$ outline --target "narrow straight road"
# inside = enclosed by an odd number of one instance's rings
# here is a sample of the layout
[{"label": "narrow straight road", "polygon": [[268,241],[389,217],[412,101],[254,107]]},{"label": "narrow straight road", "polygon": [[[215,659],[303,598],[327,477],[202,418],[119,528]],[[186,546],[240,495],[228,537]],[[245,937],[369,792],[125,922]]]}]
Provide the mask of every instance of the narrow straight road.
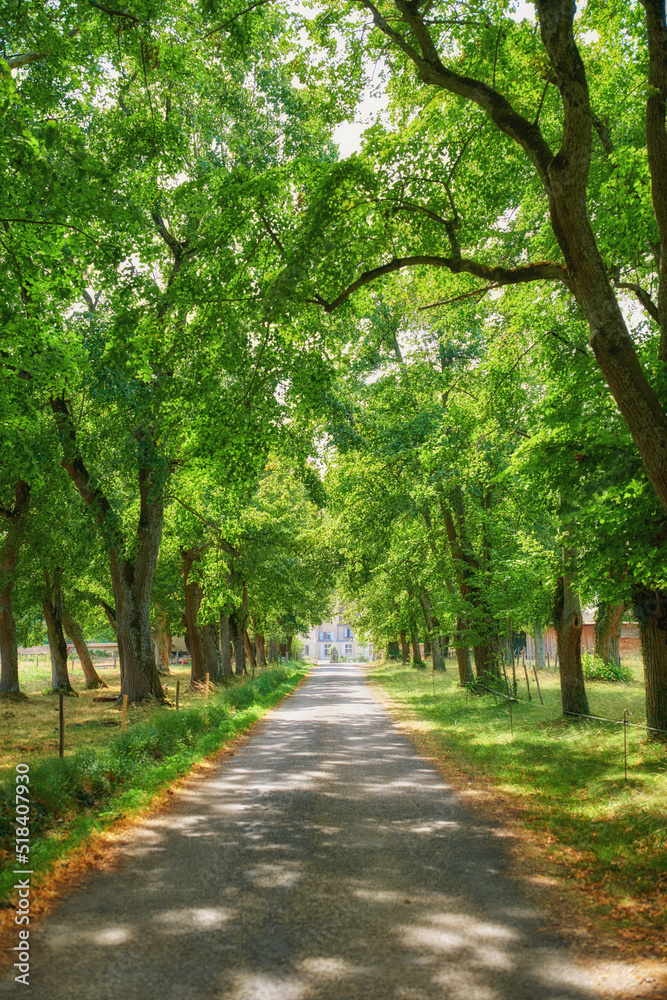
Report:
[{"label": "narrow straight road", "polygon": [[[173,808],[140,826],[116,871],[95,873],[31,933],[30,1000],[504,1000],[589,1000],[592,996],[563,946],[539,930],[543,919],[504,873],[505,864],[489,826],[465,809],[437,772],[398,730],[366,685],[360,667],[338,664],[317,667],[300,689],[260,725],[246,745],[208,780],[193,782],[178,795]],[[0,997],[15,996],[25,989],[10,974],[0,982]]]}]

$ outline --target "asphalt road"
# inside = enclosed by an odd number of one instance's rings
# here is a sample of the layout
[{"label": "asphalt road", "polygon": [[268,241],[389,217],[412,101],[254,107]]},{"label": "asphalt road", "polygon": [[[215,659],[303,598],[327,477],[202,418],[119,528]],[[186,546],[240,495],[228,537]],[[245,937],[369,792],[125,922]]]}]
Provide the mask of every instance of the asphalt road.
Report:
[{"label": "asphalt road", "polygon": [[138,827],[116,871],[95,873],[32,931],[30,988],[14,983],[12,973],[0,981],[0,997],[24,995],[34,1000],[434,1000],[588,1000],[592,995],[563,945],[540,930],[544,918],[504,873],[506,865],[492,828],[466,809],[438,773],[399,732],[365,684],[361,669],[352,665],[319,666],[301,688],[258,727],[249,741],[208,780],[192,782],[175,799],[173,808]]}]

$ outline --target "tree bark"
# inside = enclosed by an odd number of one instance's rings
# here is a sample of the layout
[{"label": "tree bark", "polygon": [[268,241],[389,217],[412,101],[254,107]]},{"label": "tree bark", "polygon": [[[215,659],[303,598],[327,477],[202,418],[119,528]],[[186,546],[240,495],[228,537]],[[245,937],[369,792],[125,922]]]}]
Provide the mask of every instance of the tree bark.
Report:
[{"label": "tree bark", "polygon": [[269,646],[269,650],[270,660],[275,664],[277,660],[278,654],[278,644],[276,639],[270,639]]},{"label": "tree bark", "polygon": [[410,651],[405,632],[399,632],[399,635],[401,646],[402,661],[404,664],[408,663],[410,656]]},{"label": "tree bark", "polygon": [[86,683],[86,689],[96,689],[109,687],[104,680],[100,678],[94,666],[81,628],[67,611],[63,609],[62,618],[63,629],[74,645],[80,660]]},{"label": "tree bark", "polygon": [[18,655],[13,599],[14,574],[17,561],[23,528],[28,513],[30,500],[30,486],[21,479],[14,484],[14,506],[10,509],[0,509],[0,515],[7,520],[7,531],[0,549],[0,694],[14,694],[19,692]]},{"label": "tree bark", "polygon": [[461,617],[457,615],[457,626],[455,638],[455,646],[460,685],[463,687],[474,685],[475,679],[471,669],[470,662],[469,650],[467,646],[463,644],[462,638],[466,631],[467,625]]},{"label": "tree bark", "polygon": [[620,643],[622,619],[628,607],[626,602],[603,601],[599,603],[596,616],[595,627],[595,644],[594,651],[595,655],[601,658],[605,664],[613,664],[620,667]]},{"label": "tree bark", "polygon": [[70,682],[67,665],[67,644],[63,629],[62,571],[58,566],[54,571],[52,581],[48,572],[44,572],[46,587],[45,594],[42,605],[47,631],[52,669],[52,692],[57,693],[62,692],[68,694],[75,693]]},{"label": "tree bark", "polygon": [[[560,672],[561,697],[563,713],[572,713],[576,715],[587,715],[589,711],[581,660],[581,638],[583,622],[579,597],[573,585],[574,574],[567,570],[556,582],[555,607],[557,630],[557,644]],[[573,555],[571,551],[565,550],[565,562],[569,561]]]},{"label": "tree bark", "polygon": [[646,691],[646,704],[647,726],[663,732],[653,732],[649,728],[648,737],[652,741],[667,742],[667,591],[641,587],[636,587],[633,593],[633,605],[639,626],[642,646]]},{"label": "tree bark", "polygon": [[158,605],[155,609],[155,624],[152,635],[153,640],[155,647],[155,654],[156,664],[158,671],[161,675],[168,675],[170,672],[169,660],[170,652],[170,637],[167,631],[167,618],[166,611]]},{"label": "tree bark", "polygon": [[266,654],[265,639],[263,635],[256,632],[254,636],[254,640],[257,650],[257,661],[261,667],[267,667]]},{"label": "tree bark", "polygon": [[486,677],[488,679],[493,678],[497,678],[500,674],[493,647],[490,643],[483,642],[473,646],[473,652],[475,665],[475,669],[478,679],[482,680]]},{"label": "tree bark", "polygon": [[204,653],[205,673],[209,673],[209,678],[211,682],[220,682],[223,678],[221,652],[218,646],[218,631],[214,623],[207,623],[201,627],[202,644]]},{"label": "tree bark", "polygon": [[246,662],[245,657],[244,638],[243,634],[244,628],[238,612],[233,612],[229,617],[229,621],[230,633],[234,650],[234,654],[235,672],[237,676],[242,675],[245,670]]},{"label": "tree bark", "polygon": [[251,642],[247,630],[244,625],[243,630],[243,639],[245,652],[251,671],[254,671],[256,667],[256,660]]},{"label": "tree bark", "polygon": [[411,641],[413,657],[413,665],[422,666],[423,662],[421,655],[419,640],[418,634],[416,630],[412,630],[411,635]]},{"label": "tree bark", "polygon": [[230,628],[229,615],[221,611],[220,618],[220,639],[221,661],[221,670],[224,678],[231,676],[232,672],[231,644],[230,637]]}]

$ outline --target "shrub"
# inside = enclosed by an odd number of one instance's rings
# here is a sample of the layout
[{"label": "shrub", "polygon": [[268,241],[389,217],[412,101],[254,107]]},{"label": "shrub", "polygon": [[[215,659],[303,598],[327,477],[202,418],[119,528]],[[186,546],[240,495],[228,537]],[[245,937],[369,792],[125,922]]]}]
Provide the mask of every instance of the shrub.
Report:
[{"label": "shrub", "polygon": [[596,656],[586,650],[582,652],[582,663],[584,678],[591,681],[603,681],[613,683],[631,682],[633,679],[633,675],[630,669],[626,666],[612,663],[605,664],[601,658]]}]

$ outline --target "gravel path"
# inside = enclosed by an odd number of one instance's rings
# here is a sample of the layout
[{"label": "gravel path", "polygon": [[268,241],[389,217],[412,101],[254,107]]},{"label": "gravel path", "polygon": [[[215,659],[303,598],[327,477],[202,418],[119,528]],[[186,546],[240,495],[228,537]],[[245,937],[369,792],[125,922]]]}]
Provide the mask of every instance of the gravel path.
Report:
[{"label": "gravel path", "polygon": [[[503,873],[505,865],[489,826],[465,809],[437,772],[398,731],[366,685],[360,668],[340,664],[318,667],[298,691],[262,723],[248,742],[209,779],[187,785],[168,812],[157,815],[138,828],[116,871],[95,873],[31,933],[31,984],[25,994],[35,1000],[352,1000],[588,1000],[593,996],[559,942],[540,932],[541,916]],[[10,975],[0,981],[0,997],[15,996],[23,989]]]}]

